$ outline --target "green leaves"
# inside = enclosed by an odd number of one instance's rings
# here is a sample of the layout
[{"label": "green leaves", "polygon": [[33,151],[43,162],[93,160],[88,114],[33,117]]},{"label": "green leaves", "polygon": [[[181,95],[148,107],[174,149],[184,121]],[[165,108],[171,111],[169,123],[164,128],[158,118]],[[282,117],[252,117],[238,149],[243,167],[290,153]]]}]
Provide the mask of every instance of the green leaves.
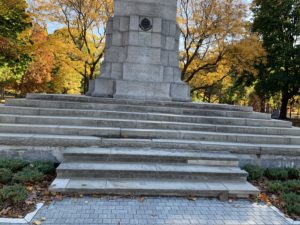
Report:
[{"label": "green leaves", "polygon": [[25,0],[0,0],[0,35],[7,38],[16,39],[19,33],[28,28],[31,26],[31,20],[28,13],[26,12],[27,4]]},{"label": "green leaves", "polygon": [[285,119],[288,100],[299,93],[300,85],[300,46],[296,40],[300,35],[300,0],[254,0],[252,9],[254,16],[253,31],[258,33],[262,38],[264,47],[267,52],[267,64],[263,74],[261,74],[258,84],[260,85],[259,89],[272,94],[281,93],[282,95],[282,102],[280,119]]}]

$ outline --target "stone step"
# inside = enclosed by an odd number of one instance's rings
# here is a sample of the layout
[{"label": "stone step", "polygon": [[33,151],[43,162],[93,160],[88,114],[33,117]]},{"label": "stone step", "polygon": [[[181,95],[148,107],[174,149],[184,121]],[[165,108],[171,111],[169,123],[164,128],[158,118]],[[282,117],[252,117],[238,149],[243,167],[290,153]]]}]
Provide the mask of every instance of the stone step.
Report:
[{"label": "stone step", "polygon": [[69,148],[64,151],[64,162],[74,162],[79,161],[84,162],[88,161],[89,162],[143,162],[150,163],[148,162],[157,163],[185,163],[203,165],[214,166],[238,166],[238,158],[235,156],[227,152],[204,152],[190,151],[175,149],[170,150],[162,149],[140,148],[102,148],[90,147],[88,148]]},{"label": "stone step", "polygon": [[[146,113],[144,118],[139,118],[137,115],[128,113],[133,118],[122,118],[123,113],[118,116],[113,116],[114,112],[108,113],[102,117],[104,118],[97,118],[98,123],[87,124],[90,126],[88,127],[101,126],[120,127],[127,128],[162,129],[185,130],[206,131],[213,132],[236,133],[262,134],[273,135],[283,135],[300,136],[300,128],[271,127],[265,126],[233,125],[225,124],[221,125],[217,124],[208,124],[209,121],[202,117],[197,118],[201,122],[200,119],[204,119],[202,123],[197,123],[196,118],[191,118],[187,121],[188,117],[184,116],[168,116],[164,117],[163,115],[151,115],[148,120]],[[42,117],[42,122],[46,122],[45,118],[52,118],[50,117],[60,118],[63,124],[72,125],[72,122],[67,122],[74,117],[74,115],[70,118],[67,110],[58,110],[64,112],[65,115],[41,115],[30,112],[26,112],[26,108],[19,108],[21,111],[14,111],[14,114],[5,114],[2,109],[7,109],[12,107],[0,107],[0,122],[20,123],[17,119],[12,116],[29,116],[37,118]],[[90,119],[92,116],[94,122],[96,118],[91,115],[88,117],[80,117],[79,119],[84,118]],[[29,121],[28,123],[32,124],[41,120],[38,120],[33,122]],[[78,116],[76,117],[75,121],[78,121]],[[180,122],[180,120],[187,120],[184,122]],[[35,110],[39,112],[39,109]],[[220,118],[216,118],[217,121]],[[193,122],[192,119],[196,121]],[[50,126],[51,122],[49,122]]]},{"label": "stone step", "polygon": [[298,156],[300,153],[300,149],[299,145],[261,144],[244,143],[222,142],[206,141],[188,140],[166,139],[126,139],[102,138],[101,143],[101,147],[129,147],[146,148],[144,147],[167,149],[184,149],[188,150],[211,151],[227,151],[232,153],[250,155],[255,155],[259,156],[264,155],[278,155],[285,156],[289,155]]},{"label": "stone step", "polygon": [[5,146],[23,146],[24,150],[29,149],[33,146],[54,147],[91,147],[95,146],[100,147],[123,147],[146,148],[173,149],[179,149],[203,151],[219,151],[223,152],[226,151],[237,154],[254,155],[271,155],[298,156],[300,153],[300,149],[299,145],[290,145],[268,144],[235,143],[229,142],[212,142],[206,141],[166,139],[136,139],[114,138],[103,138],[87,136],[54,135],[28,134],[4,133],[0,133],[0,145]]},{"label": "stone step", "polygon": [[109,179],[113,178],[148,179],[176,179],[184,181],[185,180],[199,180],[203,181],[210,180],[227,180],[246,181],[248,174],[237,167],[211,166],[192,164],[184,164],[180,163],[176,164],[158,163],[132,162],[81,162],[75,161],[77,162],[63,162],[57,169],[57,178],[73,178],[77,177],[94,178],[105,178]]},{"label": "stone step", "polygon": [[62,135],[45,135],[41,134],[13,133],[0,133],[0,145],[7,146],[24,146],[24,150],[26,150],[26,146],[32,146],[55,147],[84,147],[97,146],[101,146],[102,139],[97,137],[87,136]]},{"label": "stone step", "polygon": [[243,198],[247,198],[251,195],[256,196],[259,194],[259,190],[247,182],[243,181],[229,181],[225,180],[221,181],[194,181],[168,180],[138,179],[100,179],[74,178],[68,179],[62,178],[58,178],[51,184],[50,190],[54,192],[67,193],[96,194],[117,195],[126,195],[130,196],[139,195],[147,195],[176,196],[188,196],[211,197],[218,197],[225,196]]},{"label": "stone step", "polygon": [[172,114],[165,112],[166,113],[146,112],[133,112],[106,110],[79,109],[74,110],[57,108],[49,108],[27,107],[23,107],[3,105],[4,106],[0,106],[0,114],[10,114],[33,115],[61,116],[86,117],[114,118],[123,119],[135,119],[148,120],[146,119],[155,120],[156,118],[159,120],[164,119],[173,121],[180,117],[186,117],[192,119],[196,116],[221,117],[248,118],[259,119],[264,119],[269,120],[271,119],[269,114],[256,113],[252,112],[212,110],[202,109],[197,110],[197,114],[193,116],[178,114],[175,112]]},{"label": "stone step", "polygon": [[[9,123],[28,124],[69,125],[76,126],[105,127],[112,127],[135,128],[145,128],[176,129],[197,130],[197,128],[206,125],[221,125],[229,127],[232,126],[250,126],[249,130],[250,132],[251,127],[264,127],[270,128],[274,127],[279,128],[286,128],[292,124],[281,121],[275,120],[262,120],[250,119],[232,118],[210,117],[206,117],[198,118],[197,122],[193,123],[188,123],[168,121],[135,120],[129,119],[113,119],[103,118],[81,117],[52,116],[40,116],[22,115],[4,114],[0,114],[0,123]],[[200,125],[197,123],[198,121]]]},{"label": "stone step", "polygon": [[173,139],[180,140],[213,141],[220,142],[243,143],[266,144],[282,144],[291,145],[295,144],[300,145],[300,136],[265,135],[255,134],[229,133],[216,132],[198,131],[177,130],[145,129],[124,128],[102,127],[69,126],[55,125],[42,125],[20,124],[0,124],[0,133],[19,133],[53,135],[69,135],[90,136],[108,138],[122,138],[129,139],[127,138],[142,139]]},{"label": "stone step", "polygon": [[[199,109],[187,108],[180,108],[165,106],[156,106],[134,105],[127,105],[103,103],[81,103],[69,101],[52,101],[42,100],[20,99],[9,99],[5,102],[7,106],[31,107],[48,108],[74,109],[106,110],[113,111],[138,112],[148,112],[165,113],[169,113],[183,115],[199,115]],[[237,117],[237,116],[242,117],[247,117],[259,119],[270,119],[270,115],[266,114],[259,113],[253,112],[239,112],[221,111],[217,114],[220,114],[224,116],[229,115]],[[205,113],[209,115],[209,112]]]},{"label": "stone step", "polygon": [[160,106],[173,107],[184,108],[205,109],[228,110],[236,111],[253,112],[253,107],[240,106],[223,104],[199,103],[180,102],[174,101],[153,101],[149,100],[127,99],[100,98],[86,96],[80,95],[64,95],[58,94],[60,95],[50,94],[27,94],[27,99],[41,100],[64,101],[70,101],[84,103],[84,102],[97,103],[103,103],[128,105]]}]

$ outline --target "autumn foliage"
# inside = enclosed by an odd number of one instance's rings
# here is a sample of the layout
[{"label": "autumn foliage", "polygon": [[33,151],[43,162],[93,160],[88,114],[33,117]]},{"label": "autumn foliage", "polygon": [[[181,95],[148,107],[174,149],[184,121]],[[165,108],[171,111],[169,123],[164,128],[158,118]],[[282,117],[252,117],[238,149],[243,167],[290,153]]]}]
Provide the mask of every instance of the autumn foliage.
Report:
[{"label": "autumn foliage", "polygon": [[[282,107],[282,114],[286,114],[287,103],[293,104],[299,100],[299,75],[299,58],[295,57],[299,52],[299,42],[295,41],[299,36],[299,0],[288,0],[283,2],[278,0],[254,1],[251,5],[248,1],[238,0],[178,0],[178,24],[181,32],[180,47],[180,66],[182,70],[181,78],[191,86],[191,95],[195,101],[249,105],[254,106],[255,110],[265,112]],[[105,53],[106,23],[109,17],[113,16],[113,0],[31,0],[27,2],[23,0],[0,0],[0,93],[9,92],[15,95],[24,95],[29,92],[39,92],[73,94],[85,93],[88,89],[89,81],[99,75],[100,65]],[[272,21],[283,28],[279,29],[272,25]],[[275,8],[282,6],[285,10],[279,10]],[[291,19],[281,21],[285,16]],[[273,35],[268,35],[269,30]],[[293,32],[292,36],[287,33]]]},{"label": "autumn foliage", "polygon": [[30,93],[43,92],[47,92],[49,89],[48,83],[52,80],[52,69],[54,62],[54,57],[48,45],[49,38],[46,32],[41,26],[35,25],[33,28],[32,33],[30,39],[33,44],[32,49],[33,51],[31,55],[32,61],[29,65],[27,71],[22,79],[21,90],[22,94]]}]

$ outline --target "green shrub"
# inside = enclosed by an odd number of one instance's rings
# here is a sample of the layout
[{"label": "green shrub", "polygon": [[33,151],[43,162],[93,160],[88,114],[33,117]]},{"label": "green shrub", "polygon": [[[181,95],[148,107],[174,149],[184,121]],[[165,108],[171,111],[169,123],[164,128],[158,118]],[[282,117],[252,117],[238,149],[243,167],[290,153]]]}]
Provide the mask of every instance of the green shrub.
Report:
[{"label": "green shrub", "polygon": [[12,179],[13,174],[12,174],[11,170],[4,168],[0,168],[0,183],[5,184],[9,183]]},{"label": "green shrub", "polygon": [[289,179],[300,179],[300,170],[295,168],[289,168],[287,169],[288,171],[288,175]]},{"label": "green shrub", "polygon": [[9,186],[5,186],[1,189],[0,190],[0,198],[2,202],[5,201],[9,200],[13,202],[14,203],[19,203],[25,201],[28,196],[28,194],[25,188],[22,186],[18,184],[14,184],[16,185]]},{"label": "green shrub", "polygon": [[283,200],[288,204],[300,203],[300,195],[295,194],[295,193],[290,192],[288,193],[283,194]]},{"label": "green shrub", "polygon": [[290,181],[286,181],[284,184],[289,191],[300,194],[300,180],[288,180]]},{"label": "green shrub", "polygon": [[36,169],[42,173],[45,174],[51,174],[55,173],[55,168],[54,163],[50,162],[36,161],[31,163],[30,163],[29,167]]},{"label": "green shrub", "polygon": [[283,200],[285,201],[286,205],[285,207],[288,212],[288,213],[293,214],[300,215],[300,195],[298,195],[294,193],[287,193],[283,195]]},{"label": "green shrub", "polygon": [[28,162],[23,160],[17,159],[4,159],[0,160],[0,168],[4,168],[9,169],[13,172],[16,172],[21,170],[29,164]]},{"label": "green shrub", "polygon": [[279,181],[268,181],[266,184],[266,188],[269,193],[274,193],[272,194],[281,193],[285,191],[286,191],[287,188],[283,182]]},{"label": "green shrub", "polygon": [[294,214],[298,216],[300,216],[300,203],[293,203],[295,204],[290,204],[286,205],[286,209],[289,214]]},{"label": "green shrub", "polygon": [[249,164],[245,166],[244,167],[243,169],[248,172],[249,176],[248,175],[248,180],[258,180],[262,178],[264,171],[264,170],[257,166],[254,166]]},{"label": "green shrub", "polygon": [[270,169],[266,169],[264,173],[264,176],[269,179],[272,180],[282,180],[280,181],[288,180],[289,174],[288,175],[288,170],[286,169],[276,168],[272,168]]},{"label": "green shrub", "polygon": [[34,168],[26,167],[21,171],[15,174],[13,178],[13,181],[20,183],[32,182],[36,182],[42,180],[44,175],[43,173]]}]

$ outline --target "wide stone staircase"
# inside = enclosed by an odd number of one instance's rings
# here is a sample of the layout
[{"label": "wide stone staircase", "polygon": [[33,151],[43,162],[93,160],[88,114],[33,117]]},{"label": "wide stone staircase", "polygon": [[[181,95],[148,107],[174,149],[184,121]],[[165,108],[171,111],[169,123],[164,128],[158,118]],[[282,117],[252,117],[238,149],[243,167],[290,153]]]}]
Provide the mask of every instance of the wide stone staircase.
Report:
[{"label": "wide stone staircase", "polygon": [[57,169],[57,178],[51,186],[51,191],[108,194],[175,195],[215,196],[227,196],[246,197],[257,194],[258,190],[247,182],[247,173],[238,167],[250,162],[264,166],[300,166],[300,129],[293,128],[290,122],[273,120],[267,114],[255,113],[250,107],[197,103],[193,103],[97,98],[83,96],[32,94],[25,99],[8,99],[5,106],[0,106],[0,156],[19,156],[25,158],[47,159],[63,161]]}]

